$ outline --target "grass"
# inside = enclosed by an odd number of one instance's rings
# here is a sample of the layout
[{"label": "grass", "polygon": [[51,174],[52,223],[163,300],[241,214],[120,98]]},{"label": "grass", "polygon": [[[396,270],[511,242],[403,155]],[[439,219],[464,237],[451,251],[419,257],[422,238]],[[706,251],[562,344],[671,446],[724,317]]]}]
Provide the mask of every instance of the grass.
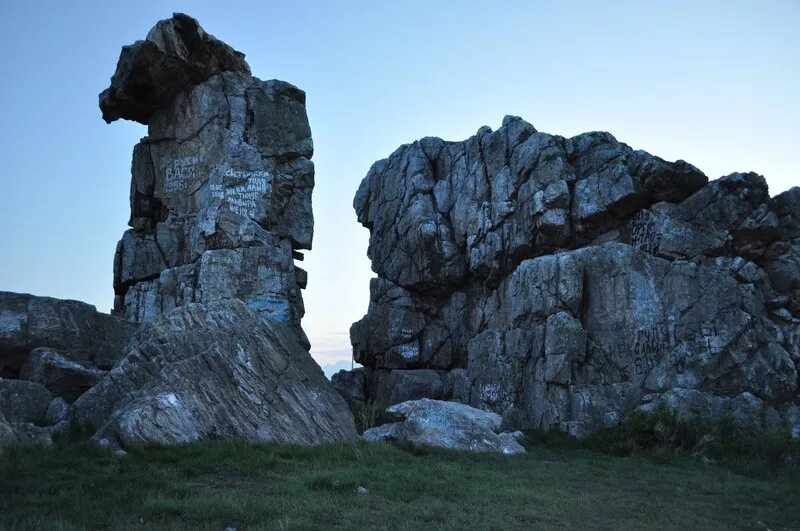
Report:
[{"label": "grass", "polygon": [[[769,464],[742,470],[678,454],[646,453],[627,458],[608,454],[569,440],[529,441],[527,456],[480,455],[366,443],[308,448],[238,442],[220,442],[168,448],[143,448],[118,458],[84,444],[65,444],[49,449],[12,449],[0,458],[0,529],[156,528],[160,529],[316,529],[344,528],[395,529],[451,528],[514,529],[549,528],[755,528],[761,521],[773,529],[800,527],[800,475]],[[369,492],[357,493],[360,486]]]}]

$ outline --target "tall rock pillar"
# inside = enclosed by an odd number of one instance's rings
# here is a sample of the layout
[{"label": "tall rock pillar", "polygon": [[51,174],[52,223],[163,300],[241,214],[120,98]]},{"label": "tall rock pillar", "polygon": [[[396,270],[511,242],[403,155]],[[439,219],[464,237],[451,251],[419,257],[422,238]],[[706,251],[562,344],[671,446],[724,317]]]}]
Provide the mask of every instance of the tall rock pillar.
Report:
[{"label": "tall rock pillar", "polygon": [[240,299],[264,318],[294,325],[304,339],[299,323],[304,311],[300,290],[305,287],[306,273],[293,263],[303,255],[298,251],[311,248],[313,229],[311,198],[314,182],[313,145],[305,107],[305,92],[288,83],[276,80],[262,81],[252,76],[243,54],[205,32],[193,18],[179,14],[158,23],[143,40],[123,48],[110,87],[100,95],[100,108],[107,123],[122,118],[148,125],[148,134],[133,149],[129,226],[117,246],[114,265],[115,313],[140,324],[188,302],[206,303],[222,299]]}]

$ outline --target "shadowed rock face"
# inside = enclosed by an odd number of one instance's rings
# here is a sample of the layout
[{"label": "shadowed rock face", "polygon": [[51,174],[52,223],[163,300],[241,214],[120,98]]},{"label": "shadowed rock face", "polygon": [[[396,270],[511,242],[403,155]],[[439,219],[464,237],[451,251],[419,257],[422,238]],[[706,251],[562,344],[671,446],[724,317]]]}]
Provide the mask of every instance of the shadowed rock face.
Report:
[{"label": "shadowed rock face", "polygon": [[139,331],[126,349],[124,357],[103,380],[80,398],[73,407],[73,421],[95,433],[94,440],[105,444],[125,446],[147,443],[171,444],[226,438],[311,444],[354,440],[356,436],[354,421],[344,401],[332,387],[299,340],[293,326],[264,319],[237,299],[203,304],[188,304],[150,322]]},{"label": "shadowed rock face", "polygon": [[797,403],[800,353],[800,188],[796,188],[770,199],[764,178],[755,174],[733,174],[709,183],[701,171],[682,161],[670,163],[621,143],[607,133],[588,133],[569,139],[541,133],[519,118],[507,117],[498,131],[483,128],[463,143],[428,138],[403,146],[387,159],[374,163],[353,201],[359,221],[371,231],[368,253],[378,278],[371,280],[369,313],[350,328],[355,360],[367,367],[366,397],[386,404],[419,397],[452,398],[502,414],[508,426],[564,429],[579,436],[619,422],[629,411],[655,403],[674,404],[675,389],[695,390],[708,401],[749,393],[740,403]]},{"label": "shadowed rock face", "polygon": [[306,273],[294,265],[294,259],[301,259],[300,249],[310,249],[313,235],[311,196],[314,183],[313,145],[305,108],[305,92],[284,81],[263,81],[251,76],[242,55],[204,32],[190,16],[178,15],[158,23],[145,40],[124,49],[110,88],[100,96],[104,114],[147,122],[149,135],[133,148],[130,228],[118,244],[114,266],[115,313],[133,322],[144,323],[182,304],[239,298],[265,317],[298,327],[304,311],[300,289],[305,287]]},{"label": "shadowed rock face", "polygon": [[178,94],[222,72],[229,71],[250,75],[250,69],[244,59],[244,55],[206,33],[193,18],[183,14],[175,14],[172,18],[160,21],[148,34],[145,40],[123,47],[118,62],[117,69],[111,80],[111,86],[100,94],[100,105],[104,120],[109,123],[121,118],[147,124],[153,113],[168,104]]},{"label": "shadowed rock face", "polygon": [[6,446],[47,445],[52,444],[52,437],[67,430],[66,416],[71,402],[102,377],[121,358],[124,346],[134,333],[134,326],[119,318],[97,312],[94,306],[77,301],[40,297],[27,294],[0,292],[0,455]]},{"label": "shadowed rock face", "polygon": [[97,312],[94,306],[81,302],[0,291],[0,377],[19,378],[21,371],[26,364],[32,362],[35,352],[41,347],[57,350],[65,363],[72,362],[109,370],[120,357],[123,347],[134,331],[134,326],[118,318]]}]

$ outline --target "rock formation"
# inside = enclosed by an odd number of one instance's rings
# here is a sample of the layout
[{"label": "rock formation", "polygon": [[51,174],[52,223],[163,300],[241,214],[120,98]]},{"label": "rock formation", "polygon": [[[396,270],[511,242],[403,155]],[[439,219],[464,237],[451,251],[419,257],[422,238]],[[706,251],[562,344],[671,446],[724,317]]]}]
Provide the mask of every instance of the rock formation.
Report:
[{"label": "rock formation", "polygon": [[282,81],[262,81],[252,76],[243,55],[204,32],[193,18],[178,14],[157,24],[144,40],[123,48],[111,86],[100,95],[100,107],[108,123],[120,117],[148,124],[148,135],[133,148],[130,227],[117,246],[114,271],[115,313],[142,326],[113,370],[79,399],[70,411],[70,420],[102,444],[120,448],[145,443],[169,444],[223,438],[315,444],[356,439],[353,416],[311,357],[300,323],[304,310],[300,290],[305,287],[306,273],[293,264],[311,244],[313,231],[311,197],[314,181],[313,148],[302,90]]},{"label": "rock formation", "polygon": [[238,299],[204,304],[187,304],[147,323],[128,345],[123,358],[105,378],[77,401],[73,409],[73,422],[94,434],[95,440],[105,445],[126,447],[146,443],[170,444],[228,438],[308,444],[354,440],[356,436],[354,420],[343,400],[331,386],[318,366],[299,342],[297,334],[291,325],[265,319]]},{"label": "rock formation", "polygon": [[0,377],[19,378],[26,365],[31,366],[39,363],[39,348],[44,347],[55,353],[60,359],[86,367],[90,370],[109,370],[121,355],[122,347],[133,334],[135,327],[118,318],[98,312],[94,306],[81,302],[0,291]]},{"label": "rock formation", "polygon": [[709,183],[703,172],[683,161],[671,163],[623,144],[607,133],[587,133],[569,139],[539,132],[520,118],[507,117],[497,132],[485,127],[463,143],[428,138],[401,147],[388,158],[372,165],[353,202],[360,222],[370,230],[369,256],[378,278],[371,280],[369,313],[350,328],[355,360],[366,367],[366,396],[386,405],[421,396],[454,399],[502,414],[507,426],[565,430],[579,436],[616,424],[632,410],[676,403],[674,397],[691,390],[694,402],[709,411],[747,415],[759,410],[779,430],[798,417],[798,366],[800,362],[800,187],[770,198],[763,176],[739,172]]},{"label": "rock formation", "polygon": [[98,381],[121,357],[124,345],[134,333],[134,326],[119,318],[97,312],[95,307],[81,302],[5,292],[0,292],[0,448],[13,444],[49,444],[54,434],[64,430],[69,404]]},{"label": "rock formation", "polygon": [[222,299],[240,298],[266,318],[291,324],[302,334],[299,324],[304,311],[300,289],[305,288],[306,273],[294,265],[294,259],[303,260],[300,251],[311,247],[313,228],[311,197],[314,182],[313,147],[306,113],[304,92],[285,81],[262,81],[252,76],[243,55],[206,33],[193,18],[179,14],[158,23],[144,40],[123,48],[111,86],[100,95],[100,107],[107,122],[122,118],[148,124],[148,135],[133,149],[130,228],[117,245],[114,267],[115,313],[133,322],[144,323],[172,309],[191,302],[205,303]]},{"label": "rock formation", "polygon": [[0,449],[10,444],[50,444],[52,436],[71,427],[91,434],[98,443],[117,448],[146,443],[168,444],[222,438],[314,444],[356,439],[353,415],[308,353],[308,341],[300,325],[306,274],[294,264],[311,245],[313,230],[311,195],[314,182],[313,147],[302,90],[282,81],[262,81],[252,76],[243,55],[205,32],[193,18],[179,14],[157,23],[145,39],[123,48],[110,87],[99,96],[104,120],[130,119],[148,125],[148,135],[133,148],[130,227],[117,246],[114,264],[115,316],[102,315],[83,303],[0,293]]},{"label": "rock formation", "polygon": [[525,453],[525,449],[516,440],[515,434],[500,431],[502,419],[499,414],[474,408],[458,402],[424,399],[408,401],[389,407],[387,413],[401,419],[397,422],[389,423],[364,431],[363,438],[368,441],[398,441],[417,446],[427,446],[477,452],[495,452],[509,455]]}]

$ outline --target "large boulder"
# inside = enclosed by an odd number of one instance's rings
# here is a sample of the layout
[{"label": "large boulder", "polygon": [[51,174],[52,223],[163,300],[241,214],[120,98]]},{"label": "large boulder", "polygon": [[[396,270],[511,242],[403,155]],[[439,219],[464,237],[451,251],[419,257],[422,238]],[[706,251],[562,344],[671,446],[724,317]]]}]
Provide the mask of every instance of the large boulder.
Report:
[{"label": "large boulder", "polygon": [[81,302],[0,291],[0,377],[18,378],[32,351],[39,347],[47,347],[58,350],[65,359],[103,369],[109,369],[120,357],[125,344],[133,334],[135,327],[119,318],[98,312],[94,306]]},{"label": "large boulder", "polygon": [[331,383],[334,389],[338,392],[351,408],[353,408],[363,404],[365,400],[365,395],[364,391],[365,383],[365,374],[362,368],[350,370],[341,370],[331,376]]},{"label": "large boulder", "polygon": [[[411,389],[431,398],[454,399],[501,414],[508,426],[564,430],[579,436],[614,425],[638,407],[676,389],[695,390],[716,397],[752,396],[768,404],[797,404],[800,353],[800,187],[770,199],[764,177],[751,173],[736,173],[711,182],[688,162],[668,162],[619,142],[608,133],[587,133],[569,139],[543,133],[519,118],[507,117],[497,132],[485,127],[463,143],[427,138],[401,147],[388,158],[375,163],[361,184],[353,204],[360,222],[371,231],[368,253],[378,277],[371,281],[368,314],[350,328],[355,360],[365,366],[367,400],[388,404],[400,402]],[[433,373],[444,383],[424,385],[405,376]]]},{"label": "large boulder", "polygon": [[48,408],[53,398],[49,391],[41,385],[33,382],[18,380],[0,379],[0,413],[9,422],[44,424]]},{"label": "large boulder", "polygon": [[362,436],[368,441],[398,441],[417,446],[426,446],[477,452],[494,452],[506,454],[516,454],[525,453],[525,449],[517,442],[514,434],[501,432],[501,418],[498,414],[477,409],[461,403],[427,399],[420,399],[401,403],[388,408],[387,413],[402,419],[397,422],[387,424],[366,430]]},{"label": "large boulder", "polygon": [[9,422],[0,411],[0,456],[3,454],[6,448],[14,447],[35,446],[49,446],[53,444],[53,435],[55,431],[53,428],[41,427],[29,422]]},{"label": "large boulder", "polygon": [[20,378],[43,385],[53,394],[72,402],[94,385],[105,375],[107,371],[99,369],[88,363],[74,360],[63,353],[47,347],[39,347],[32,351],[20,373]]},{"label": "large boulder", "polygon": [[212,302],[206,305],[190,303],[152,320],[139,331],[126,349],[124,357],[101,382],[85,394],[73,405],[71,419],[77,426],[94,434],[93,439],[101,444],[126,447],[146,443],[171,444],[226,438],[306,444],[311,445],[356,439],[354,420],[345,402],[331,386],[300,340],[293,326],[261,318],[259,313],[238,300]]},{"label": "large boulder", "polygon": [[111,87],[101,95],[101,108],[107,121],[120,117],[148,124],[148,135],[133,148],[129,229],[120,239],[114,261],[115,314],[133,322],[144,323],[183,304],[240,298],[266,318],[294,325],[301,336],[300,320],[305,310],[300,292],[306,285],[306,272],[294,264],[302,249],[310,249],[313,233],[311,198],[314,182],[313,145],[305,107],[305,93],[291,84],[278,80],[263,81],[252,76],[241,54],[207,34],[194,19],[182,14],[157,23],[146,39],[123,49]]}]

